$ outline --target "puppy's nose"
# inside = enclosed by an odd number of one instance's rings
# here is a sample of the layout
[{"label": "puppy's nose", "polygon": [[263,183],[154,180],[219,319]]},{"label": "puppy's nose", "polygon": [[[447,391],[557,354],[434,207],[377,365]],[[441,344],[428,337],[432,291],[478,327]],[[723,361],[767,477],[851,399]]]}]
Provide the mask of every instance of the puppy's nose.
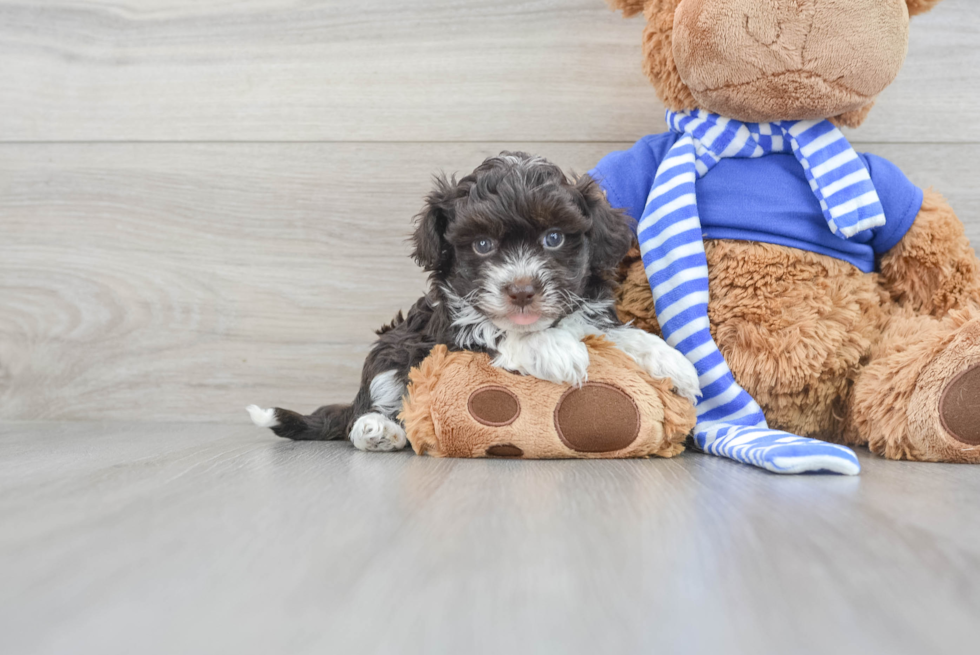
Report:
[{"label": "puppy's nose", "polygon": [[505,290],[512,304],[518,307],[524,307],[531,303],[534,298],[536,291],[533,284],[525,282],[518,282],[506,285]]}]

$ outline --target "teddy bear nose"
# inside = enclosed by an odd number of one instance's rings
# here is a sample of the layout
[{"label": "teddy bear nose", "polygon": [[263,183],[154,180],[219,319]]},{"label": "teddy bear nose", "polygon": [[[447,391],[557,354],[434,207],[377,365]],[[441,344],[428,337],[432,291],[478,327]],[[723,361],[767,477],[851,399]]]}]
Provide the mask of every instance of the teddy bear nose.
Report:
[{"label": "teddy bear nose", "polygon": [[518,307],[524,307],[528,305],[533,301],[536,291],[535,287],[531,282],[520,281],[509,284],[505,287],[505,291],[512,304]]}]

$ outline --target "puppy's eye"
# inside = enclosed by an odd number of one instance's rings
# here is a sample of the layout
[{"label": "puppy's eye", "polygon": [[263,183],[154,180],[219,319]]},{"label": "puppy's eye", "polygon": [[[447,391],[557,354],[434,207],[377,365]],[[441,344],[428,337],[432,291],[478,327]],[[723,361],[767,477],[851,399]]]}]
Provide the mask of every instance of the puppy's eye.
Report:
[{"label": "puppy's eye", "polygon": [[543,245],[547,249],[558,249],[564,242],[565,238],[562,232],[558,230],[551,230],[545,234],[542,240]]},{"label": "puppy's eye", "polygon": [[494,240],[486,237],[482,237],[474,241],[472,245],[474,251],[480,255],[487,255],[493,252],[496,246]]}]

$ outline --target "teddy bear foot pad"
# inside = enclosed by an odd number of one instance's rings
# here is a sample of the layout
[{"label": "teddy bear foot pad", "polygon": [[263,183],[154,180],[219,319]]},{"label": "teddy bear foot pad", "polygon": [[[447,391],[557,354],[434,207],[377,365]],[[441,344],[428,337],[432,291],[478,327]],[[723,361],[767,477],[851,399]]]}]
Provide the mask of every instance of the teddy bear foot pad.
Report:
[{"label": "teddy bear foot pad", "polygon": [[940,400],[939,412],[943,426],[952,437],[965,444],[972,446],[980,445],[980,365],[975,365],[961,373],[951,381],[944,391]]}]

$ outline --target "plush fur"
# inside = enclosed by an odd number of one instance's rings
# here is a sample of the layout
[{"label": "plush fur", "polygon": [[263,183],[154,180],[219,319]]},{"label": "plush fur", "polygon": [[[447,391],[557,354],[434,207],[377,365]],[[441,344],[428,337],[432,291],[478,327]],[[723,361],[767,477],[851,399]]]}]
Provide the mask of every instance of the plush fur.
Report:
[{"label": "plush fur", "polygon": [[[711,106],[713,112],[745,122],[816,119],[856,112],[866,106],[897,76],[905,57],[908,38],[908,20],[904,0],[851,0],[841,3],[810,1],[769,3],[756,0],[684,0],[675,12],[672,36],[674,61],[678,72],[700,107]],[[840,34],[847,34],[846,48],[841,48]]]},{"label": "plush fur", "polygon": [[403,448],[407,444],[405,431],[397,418],[412,368],[418,366],[437,344],[485,353],[495,366],[559,384],[581,385],[586,379],[591,359],[582,339],[590,335],[604,335],[651,376],[669,379],[689,404],[699,394],[695,368],[657,337],[619,323],[613,307],[614,270],[631,245],[632,233],[627,217],[610,207],[598,185],[586,176],[573,183],[557,166],[540,157],[506,152],[485,161],[471,174],[459,180],[438,177],[422,213],[417,216],[413,240],[415,261],[430,273],[430,291],[407,312],[382,329],[363,366],[360,390],[352,403],[323,406],[307,416],[282,408],[267,411],[253,405],[247,409],[255,423],[289,439],[322,440],[349,438],[359,449],[381,451]]},{"label": "plush fur", "polygon": [[[643,68],[664,104],[671,110],[680,111],[700,107],[743,121],[767,121],[810,118],[829,118],[839,125],[856,128],[865,120],[878,94],[894,79],[902,65],[907,47],[908,16],[926,12],[941,0],[850,0],[845,3],[828,3],[812,0],[761,2],[757,0],[607,0],[627,17],[643,12],[647,22],[643,37]],[[839,34],[847,34],[848,49],[840,49]]]},{"label": "plush fur", "polygon": [[[957,217],[943,197],[929,189],[916,221],[900,243],[880,259],[880,273],[866,275],[844,261],[810,252],[755,242],[707,240],[712,334],[740,384],[760,403],[772,428],[849,444],[867,444],[873,452],[894,459],[980,463],[980,448],[946,431],[942,416],[943,393],[959,375],[980,363],[980,264]],[[878,91],[897,73],[906,52],[900,38],[907,28],[907,17],[933,8],[935,0],[869,0],[829,3],[812,0],[775,0],[765,3],[742,0],[618,0],[610,3],[630,16],[642,10],[647,20],[644,42],[645,68],[667,106],[676,110],[698,107],[737,118],[766,121],[806,117],[827,118],[855,127],[864,120]],[[649,284],[635,250],[621,265],[616,307],[622,320],[659,334]],[[798,71],[803,60],[836,78],[853,70],[849,88],[867,101],[860,108],[848,99],[850,91],[809,84],[786,89],[777,83],[744,83],[745,78],[778,78],[783,70]],[[980,422],[980,388],[970,388],[944,402],[958,402]],[[824,56],[801,59],[801,49]],[[687,83],[692,80],[701,85],[696,92]]]},{"label": "plush fur", "polygon": [[[612,458],[656,456],[671,457],[683,451],[685,439],[696,423],[693,404],[671,391],[670,381],[651,377],[636,362],[606,339],[590,335],[583,344],[590,356],[589,383],[607,385],[623,391],[633,401],[640,419],[635,439],[624,447],[598,452],[585,452],[571,448],[559,435],[556,408],[571,386],[513,374],[493,366],[488,355],[471,352],[450,352],[440,345],[411,374],[410,392],[401,416],[416,452],[441,457],[596,458]],[[475,393],[488,388],[506,388],[517,401],[517,417],[504,425],[488,425],[475,419],[468,409],[469,400]]]}]

